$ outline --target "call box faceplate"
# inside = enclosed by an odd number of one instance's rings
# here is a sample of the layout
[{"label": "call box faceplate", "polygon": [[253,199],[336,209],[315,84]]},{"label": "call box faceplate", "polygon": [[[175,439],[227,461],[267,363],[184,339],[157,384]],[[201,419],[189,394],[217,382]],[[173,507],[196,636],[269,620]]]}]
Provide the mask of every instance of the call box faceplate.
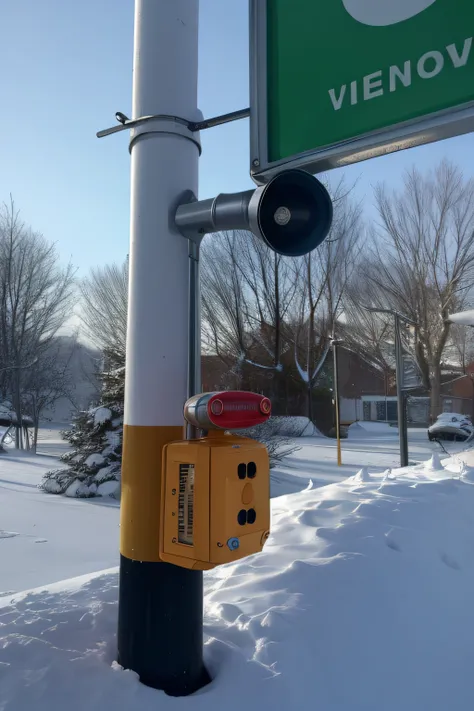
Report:
[{"label": "call box faceplate", "polygon": [[159,544],[160,559],[185,567],[204,570],[248,556],[261,551],[269,535],[270,521],[270,485],[268,452],[263,444],[250,439],[217,433],[212,437],[168,444],[164,449],[162,492],[161,533]]},{"label": "call box faceplate", "polygon": [[[210,486],[210,558],[212,563],[219,564],[254,554],[262,549],[270,527],[270,497],[269,458],[265,446],[253,440],[246,440],[237,448],[215,447],[211,451]],[[235,539],[239,542],[238,556],[229,555],[229,542]]]}]

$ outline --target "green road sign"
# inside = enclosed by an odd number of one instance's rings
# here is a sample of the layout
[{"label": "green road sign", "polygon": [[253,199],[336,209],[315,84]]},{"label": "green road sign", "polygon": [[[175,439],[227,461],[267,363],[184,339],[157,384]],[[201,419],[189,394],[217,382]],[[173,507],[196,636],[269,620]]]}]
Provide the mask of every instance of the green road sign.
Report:
[{"label": "green road sign", "polygon": [[317,172],[474,130],[474,0],[251,0],[251,171],[257,182],[264,181],[274,172],[289,164]]}]

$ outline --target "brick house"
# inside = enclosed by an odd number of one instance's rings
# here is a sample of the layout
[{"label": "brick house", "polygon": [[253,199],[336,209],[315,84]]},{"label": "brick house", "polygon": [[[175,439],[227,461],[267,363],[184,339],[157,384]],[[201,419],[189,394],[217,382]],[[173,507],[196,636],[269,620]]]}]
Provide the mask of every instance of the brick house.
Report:
[{"label": "brick house", "polygon": [[[395,378],[393,372],[386,378],[382,372],[359,355],[341,346],[338,351],[338,361],[341,422],[346,425],[358,420],[398,422]],[[264,394],[272,399],[274,412],[279,415],[307,415],[307,395],[303,385],[291,368],[279,374],[246,364],[239,375],[216,355],[204,355],[202,359],[202,378],[203,392],[224,389],[247,389]],[[474,415],[474,362],[468,366],[466,374],[449,373],[443,376],[444,382],[441,389],[442,410]],[[429,424],[430,401],[429,394],[423,389],[410,392],[408,403],[408,416],[410,424],[424,426]],[[331,428],[334,418],[330,390],[322,391],[315,388],[313,401],[314,419],[323,432]],[[332,352],[327,355],[327,367],[332,373]]]},{"label": "brick house", "polygon": [[[245,364],[239,374],[218,356],[205,354],[202,358],[202,391],[211,391],[223,389],[247,389],[264,394],[272,399],[274,413],[280,415],[307,415],[307,390],[293,367],[288,365],[284,372],[279,374]],[[358,419],[376,419],[380,412],[380,403],[384,402],[384,420],[387,407],[391,415],[391,403],[394,398],[393,385],[386,384],[383,374],[358,355],[340,346],[338,353],[339,384],[341,408],[341,420],[345,425]],[[327,431],[333,426],[334,416],[331,391],[315,387],[313,397],[313,409],[315,422],[323,431]],[[332,374],[332,352],[327,355],[327,368]]]}]

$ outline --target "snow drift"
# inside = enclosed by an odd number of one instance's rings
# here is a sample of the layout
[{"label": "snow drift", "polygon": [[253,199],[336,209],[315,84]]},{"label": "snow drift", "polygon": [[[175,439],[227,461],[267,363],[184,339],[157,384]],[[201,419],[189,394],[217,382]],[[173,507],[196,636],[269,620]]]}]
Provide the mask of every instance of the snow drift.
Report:
[{"label": "snow drift", "polygon": [[254,711],[312,708],[328,711],[447,711],[464,711],[474,695],[472,675],[472,608],[474,596],[474,484],[468,457],[462,456],[396,471],[377,474],[365,470],[341,483],[273,500],[272,535],[263,553],[205,574],[205,656],[214,682],[190,699],[172,699],[139,684],[135,674],[121,670],[114,662],[117,607],[117,574],[111,571],[0,600],[0,710],[5,711],[96,711],[108,704],[117,711],[139,709]]},{"label": "snow drift", "polygon": [[323,436],[314,423],[310,421],[308,417],[304,416],[276,416],[271,418],[277,425],[279,434],[283,436],[298,437],[308,437]]},{"label": "snow drift", "polygon": [[363,420],[352,423],[348,428],[348,434],[349,438],[371,435],[390,436],[398,436],[398,429],[385,422],[369,421],[361,421]]}]

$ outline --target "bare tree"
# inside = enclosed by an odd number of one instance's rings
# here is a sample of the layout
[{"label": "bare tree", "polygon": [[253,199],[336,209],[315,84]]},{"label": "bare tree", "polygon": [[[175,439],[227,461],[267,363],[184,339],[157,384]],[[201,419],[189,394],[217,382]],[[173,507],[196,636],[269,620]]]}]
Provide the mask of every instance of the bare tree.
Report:
[{"label": "bare tree", "polygon": [[361,269],[361,278],[369,280],[374,288],[374,300],[380,305],[399,310],[417,322],[416,356],[425,384],[431,395],[431,415],[433,419],[439,414],[442,362],[450,332],[450,325],[446,320],[449,313],[461,310],[469,303],[474,282],[474,179],[466,180],[460,170],[445,160],[436,170],[423,175],[415,168],[405,174],[403,191],[389,191],[383,184],[376,188],[375,199],[380,221],[374,226],[371,247],[374,258]]},{"label": "bare tree", "polygon": [[205,240],[202,247],[201,268],[202,330],[204,350],[217,354],[233,372],[238,384],[242,386],[242,364],[246,360],[249,343],[248,333],[249,329],[248,315],[249,309],[248,301],[249,297],[241,271],[235,267],[240,258],[241,232],[226,232],[210,240]]},{"label": "bare tree", "polygon": [[290,259],[274,253],[250,232],[226,232],[204,243],[202,265],[203,332],[208,351],[215,353],[227,364],[241,387],[249,366],[268,381],[265,388],[275,401],[285,398],[289,370],[294,373],[294,359],[308,393],[308,409],[311,417],[311,394],[327,353],[336,318],[341,309],[341,299],[356,262],[356,245],[361,234],[361,209],[350,197],[350,190],[341,182],[334,191],[335,217],[329,239],[310,255],[302,259]]},{"label": "bare tree", "polygon": [[303,258],[303,267],[299,281],[299,313],[294,325],[294,351],[298,371],[307,391],[308,417],[313,420],[312,393],[328,354],[331,338],[335,334],[337,320],[342,312],[343,304],[342,300],[357,263],[357,251],[363,232],[361,206],[353,200],[343,181],[341,181],[333,193],[334,209],[334,218],[332,227],[327,240],[318,248]]},{"label": "bare tree", "polygon": [[229,374],[240,387],[246,387],[264,379],[267,392],[275,402],[284,399],[285,361],[282,356],[288,349],[288,324],[297,288],[298,279],[294,261],[273,252],[250,232],[235,231],[222,234],[204,244],[202,274],[203,330],[207,350],[216,353],[229,367]]},{"label": "bare tree", "polygon": [[234,267],[240,272],[245,287],[250,295],[247,319],[249,323],[250,349],[259,359],[248,360],[257,367],[279,373],[283,370],[282,355],[287,345],[288,330],[287,325],[292,313],[302,265],[301,260],[290,259],[272,251],[259,239],[251,233],[246,233],[242,241],[240,257]]},{"label": "bare tree", "polygon": [[33,424],[33,435],[32,448],[36,454],[40,419],[46,410],[54,406],[59,399],[66,398],[74,406],[74,390],[75,386],[70,366],[77,346],[77,338],[73,337],[72,342],[68,342],[68,349],[65,355],[64,350],[64,344],[62,339],[58,338],[53,341],[47,351],[43,353],[25,373],[21,396],[22,402],[22,411],[31,417]]},{"label": "bare tree", "polygon": [[337,326],[344,343],[344,347],[356,354],[383,376],[385,388],[385,395],[388,395],[389,389],[393,383],[395,363],[394,346],[394,319],[389,314],[368,312],[363,306],[372,306],[374,302],[373,289],[372,283],[361,279],[356,270],[347,288],[343,300],[343,316]]},{"label": "bare tree", "polygon": [[128,258],[120,267],[114,264],[92,269],[89,276],[82,280],[80,287],[83,301],[82,306],[81,318],[87,335],[93,343],[103,351],[108,350],[115,352],[125,363],[127,323],[128,295]]},{"label": "bare tree", "polygon": [[60,329],[64,326],[70,315],[74,281],[74,271],[71,264],[61,268],[54,244],[48,243],[43,236],[26,227],[20,218],[12,199],[0,212],[0,361],[3,365],[16,416],[20,426],[17,430],[17,446],[21,446],[20,438],[22,415],[21,409],[22,387],[29,364],[43,357]]}]

